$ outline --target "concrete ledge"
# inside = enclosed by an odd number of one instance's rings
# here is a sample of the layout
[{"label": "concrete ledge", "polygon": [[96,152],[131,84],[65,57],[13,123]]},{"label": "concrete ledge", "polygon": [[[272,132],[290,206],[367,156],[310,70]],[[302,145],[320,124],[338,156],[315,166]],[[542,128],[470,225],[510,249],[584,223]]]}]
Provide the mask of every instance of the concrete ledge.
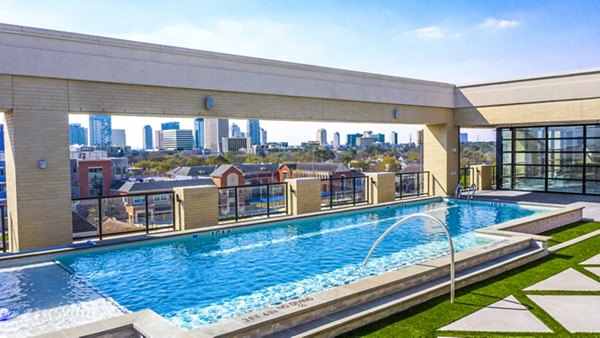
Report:
[{"label": "concrete ledge", "polygon": [[[418,264],[392,271],[376,276],[360,280],[343,286],[337,287],[243,315],[198,328],[192,332],[202,333],[218,337],[237,337],[260,336],[276,333],[301,324],[351,307],[355,307],[372,300],[447,276],[450,269],[448,255]],[[490,260],[522,250],[532,245],[531,239],[524,237],[515,237],[505,239],[472,249],[456,253],[456,268],[459,272]]]},{"label": "concrete ledge", "polygon": [[197,335],[193,336],[188,332],[178,328],[161,316],[150,310],[144,310],[76,327],[53,332],[36,336],[39,338],[50,338],[63,337],[67,338],[90,337],[123,337],[125,332],[131,334],[126,337],[132,337],[136,334],[146,337],[170,337],[185,338],[202,337]]}]

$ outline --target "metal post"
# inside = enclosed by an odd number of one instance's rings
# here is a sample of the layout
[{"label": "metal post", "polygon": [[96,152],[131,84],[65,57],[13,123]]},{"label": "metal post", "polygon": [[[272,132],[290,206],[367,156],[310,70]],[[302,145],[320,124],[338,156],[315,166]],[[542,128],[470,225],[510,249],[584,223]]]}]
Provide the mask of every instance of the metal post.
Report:
[{"label": "metal post", "polygon": [[270,217],[270,188],[269,190],[270,185],[268,183],[266,187],[267,193],[267,217]]},{"label": "metal post", "polygon": [[356,205],[356,177],[351,177],[352,181],[353,189],[352,187],[353,199],[353,205]]},{"label": "metal post", "polygon": [[238,208],[239,207],[238,194],[238,186],[234,187],[235,205],[235,217],[236,223],[239,219]]},{"label": "metal post", "polygon": [[149,231],[149,203],[148,198],[149,200],[149,195],[147,194],[145,194],[145,211],[146,217],[145,221],[146,225],[146,232],[148,235]]},{"label": "metal post", "polygon": [[374,251],[378,246],[383,239],[393,230],[400,225],[405,222],[415,218],[423,218],[431,220],[443,228],[449,243],[450,251],[450,285],[451,303],[454,303],[455,295],[455,262],[453,242],[449,231],[445,224],[437,218],[427,214],[419,213],[421,214],[413,214],[403,218],[388,228],[377,240],[374,244],[364,260],[360,266],[365,266]]},{"label": "metal post", "polygon": [[[175,218],[176,208],[175,201],[176,203],[176,196],[174,190],[172,193],[171,191],[172,199],[172,224],[173,230],[176,230]],[[181,216],[181,210],[179,208],[179,215]],[[181,220],[181,217],[178,218]],[[181,224],[180,225],[180,230],[181,228]],[[179,222],[181,223],[181,221]]]},{"label": "metal post", "polygon": [[0,236],[3,238],[1,239],[2,245],[2,252],[6,252],[7,250],[7,245],[5,219],[5,206],[0,206],[0,214],[1,212],[0,218],[1,216],[0,225],[1,231]]},{"label": "metal post", "polygon": [[333,207],[333,194],[334,190],[333,183],[333,177],[331,176],[329,177],[330,193],[330,209],[334,208]]},{"label": "metal post", "polygon": [[417,197],[420,197],[420,173],[418,172],[416,173],[417,185]]},{"label": "metal post", "polygon": [[98,211],[99,225],[98,229],[99,233],[99,240],[102,240],[103,235],[102,230],[102,202],[101,198],[98,198]]},{"label": "metal post", "polygon": [[288,183],[286,182],[284,182],[285,192],[285,214],[288,215],[289,211],[288,207],[289,202],[288,195]]},{"label": "metal post", "polygon": [[401,172],[399,176],[400,178],[400,199],[404,198],[403,197],[403,176]]}]

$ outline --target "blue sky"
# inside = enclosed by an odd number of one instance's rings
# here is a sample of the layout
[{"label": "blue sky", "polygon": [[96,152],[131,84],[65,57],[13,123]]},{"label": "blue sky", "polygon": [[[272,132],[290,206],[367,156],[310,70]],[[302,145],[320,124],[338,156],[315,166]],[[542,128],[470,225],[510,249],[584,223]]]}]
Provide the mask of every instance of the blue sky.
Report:
[{"label": "blue sky", "polygon": [[[600,67],[600,1],[322,1],[164,1],[60,1],[0,0],[0,22],[69,31],[251,56],[461,84]],[[301,123],[291,141],[295,143],[314,137],[320,123]],[[387,134],[392,130],[400,130],[402,142],[419,126],[403,127],[377,126],[369,125],[369,129]],[[272,141],[290,138],[278,122],[264,122]],[[351,126],[325,124],[328,131],[344,134],[365,129],[365,125]],[[141,121],[140,127],[128,133],[128,139],[141,144]],[[132,120],[115,118],[115,125],[131,126]],[[490,138],[490,133],[480,133],[482,138]]]}]

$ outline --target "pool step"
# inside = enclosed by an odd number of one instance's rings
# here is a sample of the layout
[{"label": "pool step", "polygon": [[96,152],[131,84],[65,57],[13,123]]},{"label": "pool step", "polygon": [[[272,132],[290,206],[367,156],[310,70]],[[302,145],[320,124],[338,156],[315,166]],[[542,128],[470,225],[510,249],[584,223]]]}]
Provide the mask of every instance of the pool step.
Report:
[{"label": "pool step", "polygon": [[[269,337],[332,337],[352,330],[384,318],[439,296],[449,293],[449,277],[444,277],[397,292],[365,303],[355,307],[345,309],[314,320],[271,335]],[[546,250],[532,241],[530,246],[509,254],[466,269],[457,273],[456,284],[457,289],[497,275],[540,258],[548,254]]]},{"label": "pool step", "polygon": [[[275,337],[287,337],[295,335],[318,336],[328,336],[338,334],[367,323],[389,315],[442,294],[449,292],[448,278],[450,269],[448,256],[445,256],[342,286],[241,316],[198,328],[194,332],[198,334],[204,334],[214,337],[247,337],[271,335]],[[528,237],[516,236],[502,239],[483,246],[457,253],[456,257],[457,287],[466,285],[500,273],[516,266],[504,267],[507,262],[532,252],[545,254],[546,250]],[[374,313],[376,306],[387,307],[393,299],[400,301],[401,306],[393,305],[393,312],[383,311],[381,317]],[[360,316],[360,321],[353,320],[354,316]],[[329,325],[335,325],[334,331],[329,329]]]}]

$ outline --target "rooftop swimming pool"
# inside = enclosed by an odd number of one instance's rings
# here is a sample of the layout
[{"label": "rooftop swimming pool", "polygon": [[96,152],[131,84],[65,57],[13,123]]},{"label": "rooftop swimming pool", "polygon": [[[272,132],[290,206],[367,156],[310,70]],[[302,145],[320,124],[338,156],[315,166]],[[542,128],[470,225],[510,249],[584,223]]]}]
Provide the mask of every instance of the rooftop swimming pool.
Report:
[{"label": "rooftop swimming pool", "polygon": [[416,203],[394,205],[320,216],[287,220],[261,225],[214,231],[147,242],[106,247],[57,255],[51,260],[21,267],[0,268],[0,308],[10,309],[9,320],[0,321],[0,335],[15,332],[41,333],[81,324],[131,311],[151,309],[181,328],[190,329],[341,285],[448,254],[449,250],[443,229],[418,219],[407,222],[395,230],[382,242],[366,266],[359,266],[374,242],[390,226],[405,216],[416,213],[427,213],[444,221],[452,234],[456,251],[461,251],[492,242],[489,237],[476,235],[474,230],[550,210],[549,208],[520,206],[516,204],[434,199]]}]

